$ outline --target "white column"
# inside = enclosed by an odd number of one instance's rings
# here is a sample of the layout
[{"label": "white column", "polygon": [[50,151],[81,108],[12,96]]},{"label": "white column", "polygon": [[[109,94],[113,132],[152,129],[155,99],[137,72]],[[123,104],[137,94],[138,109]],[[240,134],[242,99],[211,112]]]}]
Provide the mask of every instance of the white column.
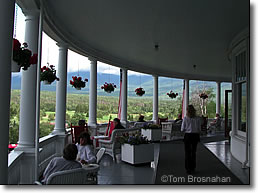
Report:
[{"label": "white column", "polygon": [[216,113],[220,114],[221,112],[221,82],[216,82],[217,86],[216,101]]},{"label": "white column", "polygon": [[88,122],[89,126],[94,127],[96,127],[97,123],[97,60],[94,58],[89,58],[90,62],[91,60],[90,75],[90,81],[89,98],[89,118]]},{"label": "white column", "polygon": [[187,108],[189,104],[189,79],[186,79],[184,80],[185,84],[185,91],[184,104],[185,104],[183,108],[184,108],[184,112],[183,110],[184,113],[184,116],[186,116]]},{"label": "white column", "polygon": [[[35,137],[36,115],[36,87],[37,65],[32,65],[25,71],[22,70],[21,87],[20,113],[20,118],[19,139],[18,146],[15,150],[31,151],[35,146]],[[26,17],[25,21],[26,25],[25,30],[25,42],[28,43],[28,48],[34,53],[38,53],[38,43],[39,21],[39,11],[28,11],[24,12]]]},{"label": "white column", "polygon": [[55,122],[55,126],[54,130],[52,134],[65,134],[66,132],[65,128],[66,114],[66,104],[67,84],[67,58],[68,48],[66,44],[62,43],[58,43],[59,49],[59,58],[58,63],[57,76],[60,80],[56,82],[56,109]]},{"label": "white column", "polygon": [[9,132],[9,118],[10,100],[11,78],[11,67],[12,45],[12,38],[14,18],[14,10],[15,0],[9,0],[7,1],[0,1],[0,24],[1,28],[0,37],[0,68],[1,68],[0,73],[0,92],[1,90],[0,99],[0,121],[1,125],[0,129],[1,133],[0,138],[0,152],[1,156],[0,163],[0,184],[8,184],[8,154]]},{"label": "white column", "polygon": [[159,76],[153,75],[153,116],[152,120],[154,123],[158,123],[158,77]]},{"label": "white column", "polygon": [[125,125],[127,125],[127,98],[128,86],[127,81],[128,81],[127,77],[128,73],[127,69],[122,69],[122,94],[121,92],[122,100],[121,117],[121,123]]}]

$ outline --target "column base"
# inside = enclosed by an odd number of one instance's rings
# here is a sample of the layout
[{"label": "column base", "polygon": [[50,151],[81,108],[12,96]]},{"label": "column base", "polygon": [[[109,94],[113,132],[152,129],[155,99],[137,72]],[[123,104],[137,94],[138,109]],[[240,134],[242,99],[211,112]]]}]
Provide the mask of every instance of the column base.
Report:
[{"label": "column base", "polygon": [[153,124],[158,124],[158,120],[151,119],[153,120],[150,121],[153,121]]},{"label": "column base", "polygon": [[124,121],[122,120],[120,121],[122,125],[126,128],[128,128],[128,121]]},{"label": "column base", "polygon": [[66,135],[67,133],[68,132],[64,129],[54,129],[51,134],[52,135]]},{"label": "column base", "polygon": [[89,121],[88,126],[93,127],[97,128],[95,127],[97,127],[97,123],[95,122],[90,122]]},{"label": "column base", "polygon": [[35,146],[29,145],[18,144],[18,146],[13,150],[16,151],[21,151],[27,153],[35,153]]}]

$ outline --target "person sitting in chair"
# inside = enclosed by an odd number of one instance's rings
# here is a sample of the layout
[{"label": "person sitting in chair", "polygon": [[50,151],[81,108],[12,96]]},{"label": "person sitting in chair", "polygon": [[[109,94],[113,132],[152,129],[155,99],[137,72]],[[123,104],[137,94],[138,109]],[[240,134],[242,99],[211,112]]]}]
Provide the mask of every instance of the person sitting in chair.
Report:
[{"label": "person sitting in chair", "polygon": [[80,134],[79,139],[80,142],[76,144],[77,148],[78,148],[78,152],[77,159],[79,161],[83,164],[88,164],[95,163],[96,161],[96,157],[94,153],[93,148],[92,141],[91,141],[89,133],[85,132],[84,132]]},{"label": "person sitting in chair", "polygon": [[176,120],[175,118],[175,123],[177,123],[182,122],[183,118],[182,120],[182,113],[178,114],[178,116]]},{"label": "person sitting in chair", "polygon": [[147,122],[144,120],[144,116],[142,115],[140,115],[137,122]]},{"label": "person sitting in chair", "polygon": [[114,126],[114,130],[117,129],[125,129],[122,125],[120,121],[121,120],[117,118],[116,117],[113,121],[115,128]]},{"label": "person sitting in chair", "polygon": [[43,174],[43,178],[42,182],[43,184],[46,183],[48,177],[52,174],[59,171],[72,170],[70,169],[82,168],[82,166],[76,159],[78,151],[76,145],[74,144],[69,144],[64,148],[63,153],[63,157],[56,157],[52,159],[45,170]]},{"label": "person sitting in chair", "polygon": [[210,132],[213,128],[215,131],[215,129],[220,127],[221,125],[221,118],[219,114],[217,113],[216,112],[216,116],[214,120],[210,123],[208,128]]}]

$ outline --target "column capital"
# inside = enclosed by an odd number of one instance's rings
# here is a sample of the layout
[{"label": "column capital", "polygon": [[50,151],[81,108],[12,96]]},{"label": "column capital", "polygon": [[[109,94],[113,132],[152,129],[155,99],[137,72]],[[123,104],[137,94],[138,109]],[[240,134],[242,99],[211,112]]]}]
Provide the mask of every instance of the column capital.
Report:
[{"label": "column capital", "polygon": [[128,68],[126,67],[122,67],[119,69],[126,71],[128,71]]},{"label": "column capital", "polygon": [[68,49],[69,45],[68,43],[64,42],[59,42],[55,44],[60,48],[58,49]]},{"label": "column capital", "polygon": [[89,56],[88,59],[89,60],[92,62],[97,62],[97,58]]},{"label": "column capital", "polygon": [[35,17],[39,17],[40,13],[40,9],[35,9],[37,8],[33,9],[26,9],[22,10],[23,14],[25,15],[26,19]]},{"label": "column capital", "polygon": [[153,78],[158,78],[159,76],[154,74],[153,76],[152,74]]}]

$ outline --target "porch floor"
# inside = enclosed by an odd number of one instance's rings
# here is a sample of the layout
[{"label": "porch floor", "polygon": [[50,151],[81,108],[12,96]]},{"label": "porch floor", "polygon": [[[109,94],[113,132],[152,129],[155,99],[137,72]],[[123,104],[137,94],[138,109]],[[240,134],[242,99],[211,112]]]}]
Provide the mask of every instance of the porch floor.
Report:
[{"label": "porch floor", "polygon": [[237,160],[233,157],[230,151],[230,145],[227,139],[223,141],[219,141],[215,142],[205,143],[204,144],[222,163],[231,170],[231,172],[235,174],[244,184],[248,184],[250,183],[249,176],[250,172],[250,168],[244,169],[242,169],[242,164]]},{"label": "porch floor", "polygon": [[104,155],[102,159],[100,164],[100,168],[98,176],[98,184],[102,185],[111,184],[154,184],[155,178],[155,172],[157,164],[159,151],[159,143],[155,143],[154,146],[154,161],[152,164],[136,165],[135,166],[124,162],[119,159],[120,155],[117,156],[118,160],[117,163],[113,162],[112,158],[108,155]]},{"label": "porch floor", "polygon": [[[100,169],[98,177],[98,184],[102,185],[113,184],[155,184],[155,180],[157,167],[159,158],[160,144],[155,142],[154,147],[154,161],[152,164],[140,165],[135,166],[121,161],[118,156],[118,160],[115,164],[112,159],[109,155],[104,155],[102,160],[100,164]],[[242,169],[241,163],[232,156],[230,152],[230,146],[227,140],[224,140],[223,134],[217,134],[215,135],[209,135],[202,138],[201,142],[221,161],[224,165],[230,169],[232,173],[236,175],[244,184],[249,184],[249,175],[250,169]]]}]

